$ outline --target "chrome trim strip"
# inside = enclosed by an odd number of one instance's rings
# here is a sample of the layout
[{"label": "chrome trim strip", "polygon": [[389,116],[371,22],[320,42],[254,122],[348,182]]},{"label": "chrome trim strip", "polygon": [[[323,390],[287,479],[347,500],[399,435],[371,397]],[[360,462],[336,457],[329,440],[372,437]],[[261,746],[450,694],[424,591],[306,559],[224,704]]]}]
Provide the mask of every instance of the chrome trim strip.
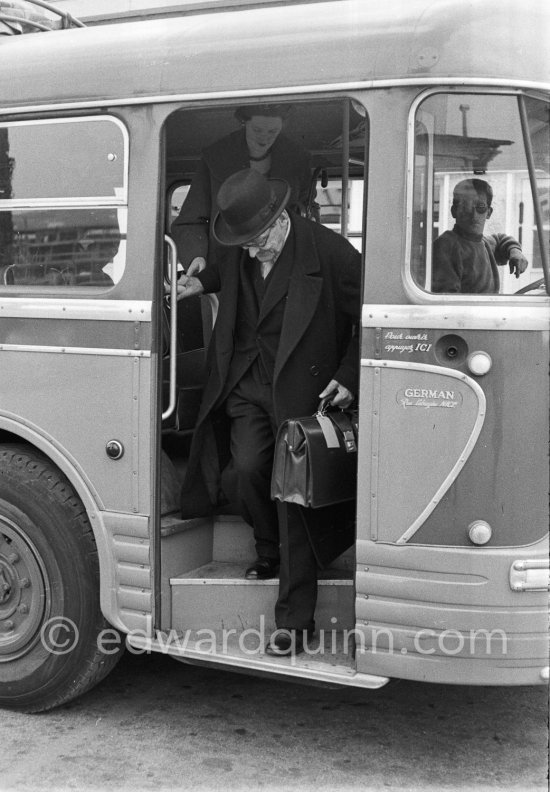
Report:
[{"label": "chrome trim strip", "polygon": [[548,559],[520,559],[514,561],[511,566],[509,578],[510,588],[514,591],[520,592],[527,591],[546,591],[550,590],[550,563]]},{"label": "chrome trim strip", "polygon": [[58,354],[73,354],[103,356],[131,357],[142,358],[151,358],[151,350],[137,350],[104,348],[96,347],[92,348],[80,347],[71,347],[49,346],[22,344],[0,344],[0,352],[28,352]]},{"label": "chrome trim strip", "polygon": [[[434,305],[404,305],[364,304],[362,311],[362,327],[388,327],[448,329],[531,331],[550,331],[550,312],[547,300],[541,305],[517,305],[503,304],[501,298],[497,298],[488,305],[485,299],[481,304],[471,305],[442,304]],[[497,305],[496,300],[501,300],[501,304]]]},{"label": "chrome trim strip", "polygon": [[444,495],[456,479],[472,452],[479,436],[485,419],[486,409],[486,400],[484,392],[478,383],[463,373],[452,369],[427,364],[395,361],[384,361],[361,358],[361,366],[370,367],[380,370],[392,368],[413,371],[419,371],[441,375],[463,381],[472,389],[478,398],[478,413],[471,433],[459,458],[428,504],[400,538],[396,540],[396,545],[405,544],[417,532],[424,522],[434,510]]},{"label": "chrome trim strip", "polygon": [[99,196],[81,197],[75,197],[20,199],[0,199],[0,210],[5,211],[19,209],[56,209],[61,210],[72,209],[93,208],[97,209],[127,206],[127,200],[123,197],[117,197],[98,195]]},{"label": "chrome trim strip", "polygon": [[491,87],[513,90],[525,90],[550,91],[550,83],[527,80],[506,80],[498,78],[481,78],[461,77],[451,78],[443,76],[435,77],[369,80],[340,83],[311,84],[257,89],[204,92],[189,94],[151,95],[140,97],[106,97],[99,100],[6,107],[0,109],[0,115],[49,112],[67,108],[77,110],[98,107],[106,107],[183,102],[200,102],[218,100],[243,99],[262,97],[304,95],[326,92],[357,91],[371,89],[382,89],[394,87],[450,86]]},{"label": "chrome trim strip", "polygon": [[47,298],[38,293],[28,297],[12,297],[0,296],[0,318],[51,319],[113,321],[151,322],[152,312],[152,301],[92,299],[86,298],[80,299]]},{"label": "chrome trim strip", "polygon": [[[220,585],[229,586],[246,586],[250,585],[257,586],[279,586],[278,578],[248,580],[240,578],[202,578],[174,577],[169,580],[171,586],[189,586],[193,585],[208,586],[216,586]],[[353,586],[355,582],[351,579],[344,579],[340,578],[330,579],[325,579],[319,578],[318,585],[322,587],[336,586],[340,587]]]}]

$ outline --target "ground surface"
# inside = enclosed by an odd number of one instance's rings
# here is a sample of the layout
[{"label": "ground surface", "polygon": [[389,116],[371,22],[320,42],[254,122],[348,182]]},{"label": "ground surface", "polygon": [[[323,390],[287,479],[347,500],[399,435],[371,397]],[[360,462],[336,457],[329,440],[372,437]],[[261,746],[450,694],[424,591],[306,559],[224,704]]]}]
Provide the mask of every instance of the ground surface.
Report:
[{"label": "ground surface", "polygon": [[318,790],[400,790],[404,792],[497,790],[530,792],[547,789],[547,730],[548,700],[546,688],[467,688],[395,682],[378,691],[330,690],[183,665],[165,656],[133,656],[128,653],[104,683],[85,696],[63,708],[41,715],[30,716],[7,712],[0,713],[1,770],[0,787],[1,792],[37,792],[41,790],[77,790],[84,792],[160,790],[259,790],[288,792]]}]

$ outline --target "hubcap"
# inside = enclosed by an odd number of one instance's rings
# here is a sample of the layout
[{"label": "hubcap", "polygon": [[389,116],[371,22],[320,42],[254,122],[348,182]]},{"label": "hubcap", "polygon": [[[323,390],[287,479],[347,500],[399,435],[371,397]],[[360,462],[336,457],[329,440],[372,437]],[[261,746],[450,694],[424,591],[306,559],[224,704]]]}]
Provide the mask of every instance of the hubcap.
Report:
[{"label": "hubcap", "polygon": [[0,514],[0,662],[11,660],[26,653],[39,639],[39,630],[49,599],[46,585],[47,577],[41,557],[34,546],[19,526]]}]

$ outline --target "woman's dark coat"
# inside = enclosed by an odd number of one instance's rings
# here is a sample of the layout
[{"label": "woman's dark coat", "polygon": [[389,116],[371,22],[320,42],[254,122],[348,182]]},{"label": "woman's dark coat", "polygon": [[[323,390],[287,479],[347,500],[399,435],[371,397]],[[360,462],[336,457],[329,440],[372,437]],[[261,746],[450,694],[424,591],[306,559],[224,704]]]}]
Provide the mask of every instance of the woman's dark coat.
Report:
[{"label": "woman's dark coat", "polygon": [[[172,224],[171,232],[178,249],[179,258],[184,268],[197,256],[206,257],[212,238],[209,234],[209,223],[217,211],[216,198],[221,184],[231,175],[250,166],[250,155],[247,147],[244,129],[240,129],[204,149],[186,199],[178,216]],[[288,206],[292,209],[306,205],[311,181],[311,171],[309,157],[302,147],[281,133],[276,139],[271,149],[271,165],[268,177],[285,179],[291,187],[291,194]]]}]

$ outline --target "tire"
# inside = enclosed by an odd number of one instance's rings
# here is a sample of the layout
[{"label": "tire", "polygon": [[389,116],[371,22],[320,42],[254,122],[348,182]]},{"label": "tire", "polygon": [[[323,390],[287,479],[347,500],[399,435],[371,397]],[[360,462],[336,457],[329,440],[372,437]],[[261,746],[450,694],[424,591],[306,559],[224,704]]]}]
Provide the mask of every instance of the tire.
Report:
[{"label": "tire", "polygon": [[[3,443],[0,447],[0,707],[26,712],[45,711],[74,699],[101,681],[114,666],[122,654],[120,637],[102,616],[99,601],[99,568],[97,550],[89,521],[83,505],[66,477],[41,452],[27,446]],[[103,642],[97,640],[103,630],[108,630]]]}]

